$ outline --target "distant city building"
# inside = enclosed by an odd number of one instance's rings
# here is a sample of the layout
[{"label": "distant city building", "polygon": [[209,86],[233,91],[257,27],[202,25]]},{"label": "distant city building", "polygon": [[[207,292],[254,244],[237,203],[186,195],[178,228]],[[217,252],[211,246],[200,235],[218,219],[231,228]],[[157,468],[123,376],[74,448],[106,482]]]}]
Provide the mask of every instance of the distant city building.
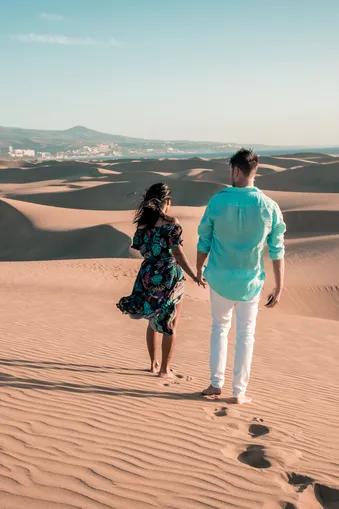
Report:
[{"label": "distant city building", "polygon": [[27,150],[24,150],[24,156],[27,157],[35,157],[35,150],[31,149]]},{"label": "distant city building", "polygon": [[[38,153],[31,149],[15,149],[11,146],[8,147],[8,153],[11,158],[36,158],[42,160],[48,160],[52,159],[61,160],[101,159],[128,157],[139,157],[143,156],[153,157],[157,156],[162,157],[178,157],[203,154],[220,154],[224,152],[229,152],[239,147],[237,144],[226,143],[212,144],[206,143],[196,148],[194,143],[190,142],[160,141],[158,142],[145,141],[145,143],[135,146],[129,144],[128,146],[121,146],[117,143],[101,143],[90,145],[82,145],[77,142],[65,149],[57,152],[44,152],[40,149]],[[4,150],[7,152],[7,146]]]},{"label": "distant city building", "polygon": [[97,148],[99,152],[101,152],[105,153],[110,151],[110,145],[108,144],[100,144],[96,146],[98,147]]},{"label": "distant city building", "polygon": [[35,157],[35,150],[29,149],[14,149],[14,151],[12,147],[12,152],[8,152],[13,156],[18,158],[29,157]]},{"label": "distant city building", "polygon": [[49,152],[37,152],[37,157],[40,159],[50,159],[52,158],[52,154]]}]

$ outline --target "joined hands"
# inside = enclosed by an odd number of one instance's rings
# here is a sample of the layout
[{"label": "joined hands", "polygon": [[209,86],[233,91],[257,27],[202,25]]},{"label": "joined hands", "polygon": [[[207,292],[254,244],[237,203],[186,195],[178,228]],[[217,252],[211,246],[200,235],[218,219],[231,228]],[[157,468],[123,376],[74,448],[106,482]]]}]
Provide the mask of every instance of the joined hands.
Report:
[{"label": "joined hands", "polygon": [[199,286],[203,286],[201,287],[206,288],[207,284],[207,282],[205,278],[204,278],[201,270],[198,270],[197,272],[197,276],[192,280]]}]

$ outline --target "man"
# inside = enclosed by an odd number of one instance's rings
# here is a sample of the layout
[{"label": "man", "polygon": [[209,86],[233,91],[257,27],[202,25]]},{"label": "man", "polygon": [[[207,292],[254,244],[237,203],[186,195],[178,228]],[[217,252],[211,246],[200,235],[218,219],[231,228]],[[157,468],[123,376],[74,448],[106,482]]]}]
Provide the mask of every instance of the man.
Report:
[{"label": "man", "polygon": [[[213,321],[210,348],[210,357],[211,385],[203,391],[203,395],[220,395],[224,383],[227,355],[228,334],[231,326],[233,308],[236,315],[236,340],[233,377],[233,397],[228,399],[228,403],[243,404],[251,401],[245,394],[249,382],[254,343],[254,337],[260,297],[265,277],[263,261],[264,248],[267,242],[270,257],[272,261],[275,280],[275,287],[268,299],[265,307],[272,308],[278,304],[282,293],[284,280],[284,235],[286,228],[279,206],[253,185],[258,167],[258,157],[252,150],[240,149],[230,160],[230,173],[232,187],[227,187],[210,200],[198,230],[199,236],[197,259],[198,280],[203,283],[205,278],[209,284],[212,316]],[[203,267],[209,255],[207,267],[203,276]]]}]

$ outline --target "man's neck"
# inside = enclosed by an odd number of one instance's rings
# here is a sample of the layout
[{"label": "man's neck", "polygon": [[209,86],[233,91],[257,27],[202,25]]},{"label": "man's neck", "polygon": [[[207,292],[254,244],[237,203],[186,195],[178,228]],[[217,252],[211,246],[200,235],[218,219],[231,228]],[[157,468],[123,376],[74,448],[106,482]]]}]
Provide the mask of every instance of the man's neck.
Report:
[{"label": "man's neck", "polygon": [[254,178],[250,179],[245,179],[242,181],[237,183],[237,185],[235,187],[243,188],[248,187],[254,187]]}]

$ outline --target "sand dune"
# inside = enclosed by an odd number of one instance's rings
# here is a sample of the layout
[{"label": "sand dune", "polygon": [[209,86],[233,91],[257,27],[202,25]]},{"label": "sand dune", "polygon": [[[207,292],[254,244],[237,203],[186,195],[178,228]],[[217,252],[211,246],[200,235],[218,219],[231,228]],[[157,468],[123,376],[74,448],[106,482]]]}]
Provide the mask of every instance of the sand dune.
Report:
[{"label": "sand dune", "polygon": [[174,173],[191,170],[197,168],[210,168],[214,170],[224,168],[227,172],[227,165],[225,162],[217,160],[209,160],[207,165],[205,160],[198,158],[194,158],[190,159],[169,159],[165,160],[153,159],[137,161],[137,163],[132,161],[122,161],[118,164],[116,164],[114,169],[117,171],[128,172],[137,172],[141,171],[154,172],[160,171],[161,172]]},{"label": "sand dune", "polygon": [[103,168],[98,168],[98,171],[103,175],[119,175],[122,173],[111,169]]},{"label": "sand dune", "polygon": [[[20,200],[58,207],[81,209],[100,210],[127,210],[134,209],[140,201],[143,194],[147,187],[154,183],[159,182],[159,175],[148,174],[148,176],[139,181],[138,179],[129,182],[111,183],[101,186],[58,194],[54,193],[41,193],[33,195],[28,194],[24,196],[20,194]],[[173,205],[178,206],[199,206],[206,205],[210,197],[224,187],[222,184],[180,180],[175,179],[171,181],[171,186],[173,193]],[[15,199],[15,194],[9,197]]]},{"label": "sand dune", "polygon": [[315,236],[318,235],[326,235],[330,233],[339,233],[339,210],[335,211],[327,211],[315,210],[309,211],[293,211],[285,212],[284,215],[285,221],[288,227],[289,235],[293,235],[298,234],[298,236],[309,235]]},{"label": "sand dune", "polygon": [[296,165],[296,164],[295,160],[287,158],[281,158],[277,156],[272,156],[270,157],[260,157],[260,164],[266,164],[274,166],[278,166],[284,168],[284,169],[288,169]]},{"label": "sand dune", "polygon": [[317,162],[324,163],[328,162],[334,159],[339,159],[338,155],[333,156],[329,154],[325,154],[315,153],[309,152],[311,153],[299,153],[291,154],[287,156],[275,156],[276,159],[278,159],[286,161],[291,161],[291,160],[304,162],[311,163],[315,161]]},{"label": "sand dune", "polygon": [[259,166],[257,174],[259,175],[263,175],[270,174],[277,171],[284,171],[285,169],[284,167],[275,165],[260,163]]},{"label": "sand dune", "polygon": [[0,172],[0,183],[15,183],[40,182],[45,180],[64,179],[72,179],[76,177],[85,176],[96,177],[101,175],[95,164],[90,164],[82,162],[70,161],[66,163],[40,164],[26,169],[18,168],[10,169]]},{"label": "sand dune", "polygon": [[81,177],[75,181],[73,180],[57,180],[38,182],[29,182],[24,185],[16,183],[16,184],[0,184],[0,196],[7,196],[14,195],[18,197],[33,193],[42,194],[47,192],[50,193],[60,193],[78,189],[84,189],[105,184],[106,182],[101,180],[101,176],[96,179],[92,179],[88,180]]},{"label": "sand dune", "polygon": [[280,204],[280,206],[283,211],[290,210],[316,210],[339,210],[339,200],[335,193],[316,193],[318,192],[310,193],[294,192],[274,191],[270,190],[265,193]]},{"label": "sand dune", "polygon": [[201,175],[207,172],[213,172],[213,170],[211,169],[199,168],[195,168],[190,170],[189,171],[187,174],[188,177],[195,177],[199,175]]},{"label": "sand dune", "polygon": [[[144,336],[145,324],[123,317],[114,306],[117,299],[131,290],[140,263],[131,247],[133,209],[147,185],[166,179],[173,189],[173,212],[184,226],[184,246],[190,260],[194,263],[199,220],[210,197],[229,183],[228,159],[217,161],[195,158],[189,160],[85,162],[54,162],[0,170],[0,294],[2,303],[0,373],[0,509],[337,509],[339,505],[339,388],[338,369],[339,347],[339,237],[338,162],[326,156],[310,153],[262,159],[257,184],[282,206],[288,227],[286,291],[278,309],[269,312],[261,305],[250,393],[255,400],[251,406],[233,408],[220,399],[202,399],[199,392],[208,382],[208,354],[210,323],[208,293],[188,282],[174,365],[177,378],[172,382],[161,381],[143,370],[148,367]],[[271,290],[273,275],[269,272],[264,294]],[[226,395],[230,388],[231,371],[227,370]],[[234,331],[230,338],[230,355],[234,347]]]},{"label": "sand dune", "polygon": [[307,166],[300,168],[291,169],[286,171],[264,176],[260,178],[260,187],[266,190],[270,190],[294,192],[304,192],[335,193],[339,193],[339,187],[338,175],[339,169],[339,162],[329,165],[321,165],[316,163],[311,166]]},{"label": "sand dune", "polygon": [[130,249],[130,238],[108,224],[104,224],[91,227],[59,232],[36,229],[25,216],[12,206],[0,199],[0,233],[3,240],[0,249],[0,260],[7,261],[52,260],[62,259],[101,258],[120,258],[136,256],[134,251]]}]

